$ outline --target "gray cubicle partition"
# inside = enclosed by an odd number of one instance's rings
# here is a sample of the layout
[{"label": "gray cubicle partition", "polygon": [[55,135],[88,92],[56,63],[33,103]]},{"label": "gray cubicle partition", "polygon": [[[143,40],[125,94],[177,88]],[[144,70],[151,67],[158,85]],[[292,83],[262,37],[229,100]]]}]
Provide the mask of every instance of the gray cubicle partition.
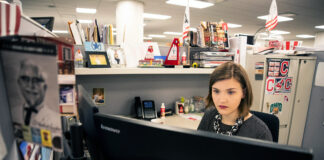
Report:
[{"label": "gray cubicle partition", "polygon": [[[320,52],[315,55],[317,55],[317,59],[315,72],[313,84],[311,93],[309,106],[303,140],[302,147],[308,148],[312,148],[314,152],[314,160],[323,160],[324,158],[324,139],[323,137],[324,133],[324,86],[320,86],[315,84],[316,78],[320,75],[315,74],[319,71],[323,71],[323,68],[320,70],[318,64],[322,62],[322,66],[324,62],[324,52]],[[324,82],[324,79],[320,79],[320,81]]]},{"label": "gray cubicle partition", "polygon": [[182,96],[188,98],[194,96],[207,96],[208,92],[209,75],[205,74],[198,75],[194,74],[190,75],[174,75],[170,74],[164,75],[158,75],[154,74],[150,75],[97,75],[93,76],[87,75],[76,75],[76,83],[82,85],[88,92],[91,96],[93,88],[104,88],[105,104],[99,106],[100,112],[104,113],[126,115],[135,115],[134,102],[134,96],[140,96],[142,100],[155,100],[156,109],[159,110],[162,102],[164,102],[167,109],[175,106],[174,102]]}]

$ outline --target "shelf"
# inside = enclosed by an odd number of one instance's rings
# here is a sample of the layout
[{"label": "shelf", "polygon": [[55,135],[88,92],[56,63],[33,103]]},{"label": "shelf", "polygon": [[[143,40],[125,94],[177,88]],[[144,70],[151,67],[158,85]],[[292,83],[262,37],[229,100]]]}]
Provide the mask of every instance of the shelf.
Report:
[{"label": "shelf", "polygon": [[18,35],[30,35],[34,36],[49,37],[58,37],[58,36],[47,29],[41,25],[37,22],[27,16],[23,14],[21,16],[21,23]]},{"label": "shelf", "polygon": [[76,68],[75,71],[76,75],[112,75],[141,74],[211,74],[214,70],[214,68]]},{"label": "shelf", "polygon": [[71,85],[75,84],[75,75],[58,75],[58,84],[71,84]]}]

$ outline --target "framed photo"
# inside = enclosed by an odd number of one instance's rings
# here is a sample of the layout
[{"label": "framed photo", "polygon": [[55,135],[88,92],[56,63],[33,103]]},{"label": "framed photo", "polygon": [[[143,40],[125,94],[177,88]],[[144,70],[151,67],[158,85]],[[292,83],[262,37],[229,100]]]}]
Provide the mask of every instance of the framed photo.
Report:
[{"label": "framed photo", "polygon": [[92,98],[94,103],[98,105],[102,105],[105,104],[104,88],[93,88],[93,93]]},{"label": "framed photo", "polygon": [[90,52],[86,51],[85,53],[86,53],[88,63],[88,67],[91,68],[109,68],[110,66],[110,64],[108,60],[107,54],[104,52]]},{"label": "framed photo", "polygon": [[115,47],[111,47],[107,49],[107,53],[111,66],[112,67],[116,68],[120,67],[124,67],[126,65],[125,60],[125,58],[124,53],[122,48]]}]

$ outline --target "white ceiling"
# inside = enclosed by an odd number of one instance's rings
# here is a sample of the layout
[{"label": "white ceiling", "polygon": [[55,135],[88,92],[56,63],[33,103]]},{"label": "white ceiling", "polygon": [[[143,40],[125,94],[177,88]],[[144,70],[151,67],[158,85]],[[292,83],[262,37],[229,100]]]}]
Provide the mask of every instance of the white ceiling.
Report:
[{"label": "white ceiling", "polygon": [[[92,19],[97,18],[99,24],[115,24],[115,13],[116,6],[119,0],[21,0],[24,14],[33,17],[54,16],[55,18],[54,30],[67,30],[67,21],[75,19]],[[222,19],[226,22],[244,25],[241,28],[229,29],[230,36],[236,33],[254,34],[260,27],[264,26],[265,21],[257,19],[257,16],[267,15],[272,0],[224,0],[222,3],[215,3],[214,6],[203,9],[190,8],[191,27],[195,27],[198,26],[200,21],[219,21]],[[277,0],[278,12],[279,14],[289,12],[296,14],[293,21],[279,23],[276,29],[292,32],[288,35],[284,35],[285,40],[298,39],[295,35],[302,34],[307,34],[314,35],[318,32],[324,31],[313,27],[317,25],[324,25],[324,0]],[[145,37],[149,34],[162,34],[166,31],[178,32],[182,32],[182,24],[185,7],[166,4],[164,0],[139,0],[144,2],[144,12],[148,13],[163,14],[172,16],[172,18],[167,20],[145,20],[144,35]],[[85,8],[96,8],[98,12],[94,15],[76,13],[75,9],[76,7]],[[153,39],[153,41],[164,42],[170,42],[173,36],[166,36],[168,37],[163,39],[159,38]],[[204,1],[215,2],[220,0],[206,0]],[[49,5],[55,5],[55,8],[50,8]]]}]

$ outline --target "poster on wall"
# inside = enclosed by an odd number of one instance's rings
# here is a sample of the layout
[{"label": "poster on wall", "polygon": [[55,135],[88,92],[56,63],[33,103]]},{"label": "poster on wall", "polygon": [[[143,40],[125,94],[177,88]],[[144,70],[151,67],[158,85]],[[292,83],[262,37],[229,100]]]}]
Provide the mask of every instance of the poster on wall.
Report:
[{"label": "poster on wall", "polygon": [[290,93],[292,88],[292,77],[268,77],[266,81],[266,94],[277,94],[286,93]]},{"label": "poster on wall", "polygon": [[14,136],[19,140],[25,140],[33,143],[52,148],[57,151],[62,151],[62,140],[61,117],[59,111],[59,100],[58,71],[56,46],[47,44],[35,43],[30,42],[28,43],[21,41],[23,40],[12,41],[12,39],[0,39],[0,52],[4,81],[6,88],[6,92],[11,113],[14,131]]},{"label": "poster on wall", "polygon": [[270,77],[283,77],[288,76],[289,69],[290,59],[267,59],[268,67],[268,72],[267,76]]}]

